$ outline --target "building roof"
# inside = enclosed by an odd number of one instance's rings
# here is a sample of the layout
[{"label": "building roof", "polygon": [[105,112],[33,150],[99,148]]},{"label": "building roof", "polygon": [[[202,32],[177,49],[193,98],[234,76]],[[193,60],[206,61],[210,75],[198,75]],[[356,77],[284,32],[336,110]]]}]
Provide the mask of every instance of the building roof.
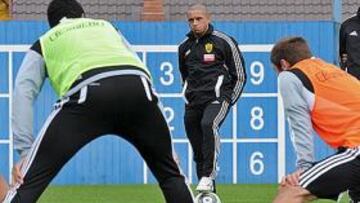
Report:
[{"label": "building roof", "polygon": [[193,4],[199,2],[205,4],[212,13],[213,19],[220,20],[238,20],[243,21],[274,20],[324,20],[331,19],[332,13],[332,0],[224,0],[220,1],[216,0],[206,0],[202,1],[188,0],[184,0],[180,1],[176,0],[164,0],[166,18],[170,20],[184,20],[187,8]]},{"label": "building roof", "polygon": [[[164,0],[165,20],[170,21],[184,20],[186,15],[186,11],[188,7],[195,3],[202,3],[208,6],[213,15],[213,19],[217,20],[244,21],[263,21],[310,20],[332,20],[333,0]],[[143,4],[143,0],[78,0],[83,6],[86,12],[87,16],[95,18],[101,18],[111,20],[122,20],[139,21]],[[13,4],[12,11],[14,19],[46,19],[46,12],[47,6],[50,0],[13,0]],[[343,13],[343,19],[355,14],[357,9],[360,5],[359,0],[342,0]]]},{"label": "building roof", "polygon": [[[95,18],[99,18],[111,20],[131,20],[136,21],[140,20],[140,14],[143,2],[143,0],[120,0],[122,1],[114,0],[78,0],[82,5],[85,11],[87,16]],[[46,11],[50,0],[13,0],[12,14],[14,19],[46,19]]]},{"label": "building roof", "polygon": [[342,15],[343,13],[342,19],[343,21],[352,16],[356,14],[357,11],[360,6],[360,1],[358,0],[343,0],[342,5]]}]

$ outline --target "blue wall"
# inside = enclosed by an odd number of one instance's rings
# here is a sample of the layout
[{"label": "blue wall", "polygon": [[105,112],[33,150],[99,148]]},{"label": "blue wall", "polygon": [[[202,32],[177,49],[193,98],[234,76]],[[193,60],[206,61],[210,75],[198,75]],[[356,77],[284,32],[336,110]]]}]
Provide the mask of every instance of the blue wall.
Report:
[{"label": "blue wall", "polygon": [[[56,178],[54,184],[92,184],[143,183],[143,167],[142,160],[132,146],[123,141],[112,136],[106,136],[95,141],[83,149],[75,158],[70,161]],[[300,35],[306,38],[310,44],[314,55],[334,63],[337,59],[337,24],[333,22],[215,22],[215,27],[233,36],[242,45],[255,44],[272,44],[284,36]],[[273,97],[256,98],[252,97],[244,97],[237,104],[237,125],[233,127],[234,111],[229,114],[221,130],[222,138],[231,139],[235,128],[238,139],[259,138],[277,138],[278,133],[277,108],[277,100]],[[236,183],[275,183],[278,179],[277,143],[237,143],[237,172]],[[115,26],[119,28],[131,44],[138,45],[175,45],[180,43],[188,31],[187,23],[178,22],[160,23],[130,22],[114,22]],[[276,77],[271,68],[269,60],[269,52],[244,52],[246,67],[249,79],[244,91],[246,93],[277,93]],[[172,53],[148,53],[147,57],[148,65],[154,77],[155,86],[159,93],[180,93],[180,77],[178,71],[176,51]],[[22,21],[0,22],[0,45],[30,45],[43,33],[49,28],[42,22]],[[182,123],[183,111],[183,102],[181,98],[163,98],[162,102],[167,109],[166,113],[173,130],[173,137],[177,139],[186,139]],[[52,104],[56,99],[50,87],[46,84],[36,103],[35,124],[35,135],[51,110]],[[220,158],[220,172],[218,178],[219,182],[226,183],[233,183],[233,143],[223,143]],[[0,98],[0,139],[8,139],[8,98]],[[0,94],[8,92],[8,54],[0,51]],[[167,78],[159,68],[163,61],[170,63],[174,70],[174,81],[168,85],[162,85],[160,78]],[[176,143],[175,147],[181,158],[181,165],[186,174],[188,170],[188,145],[183,143]],[[286,171],[291,172],[294,168],[295,159],[290,141],[287,132],[286,151]],[[0,143],[0,173],[8,174],[7,145]],[[255,73],[259,70],[255,63],[264,65],[264,79],[260,84],[256,84],[256,74],[251,74],[250,68],[253,64]],[[319,158],[327,155],[332,151],[317,140],[316,154]],[[255,126],[261,126],[261,121],[252,118],[251,113],[258,114],[261,107],[264,125],[256,130],[250,126],[252,120]],[[25,53],[14,53],[14,77]],[[149,176],[148,181],[153,182],[154,178]],[[262,162],[251,162],[251,158]],[[173,112],[174,118],[170,119]],[[192,180],[196,180],[195,175]]]}]

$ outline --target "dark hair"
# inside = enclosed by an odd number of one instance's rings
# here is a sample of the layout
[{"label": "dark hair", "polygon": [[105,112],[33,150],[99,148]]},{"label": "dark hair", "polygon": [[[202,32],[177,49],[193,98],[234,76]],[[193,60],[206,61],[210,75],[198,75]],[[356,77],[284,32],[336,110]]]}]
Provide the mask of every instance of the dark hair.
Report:
[{"label": "dark hair", "polygon": [[271,61],[275,66],[279,68],[281,66],[280,64],[280,60],[283,59],[290,63],[291,66],[302,60],[313,57],[312,56],[312,54],[308,45],[304,38],[300,37],[288,37],[290,38],[285,38],[276,43],[271,52]]},{"label": "dark hair", "polygon": [[80,3],[75,0],[53,0],[49,5],[47,11],[48,20],[50,27],[52,27],[56,26],[63,17],[74,18],[80,18],[84,13],[84,11]]},{"label": "dark hair", "polygon": [[360,18],[360,6],[357,11],[357,17]]}]

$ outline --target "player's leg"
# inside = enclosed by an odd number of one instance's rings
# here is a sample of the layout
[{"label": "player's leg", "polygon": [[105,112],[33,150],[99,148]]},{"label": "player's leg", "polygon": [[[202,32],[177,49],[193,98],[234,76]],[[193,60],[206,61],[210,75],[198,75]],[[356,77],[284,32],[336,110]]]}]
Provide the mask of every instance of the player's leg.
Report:
[{"label": "player's leg", "polygon": [[[350,200],[351,198],[351,203],[359,203],[360,201],[360,186],[356,186],[357,187],[350,188],[348,194],[349,192]],[[360,185],[360,183],[358,184]]]},{"label": "player's leg", "polygon": [[118,99],[118,103],[121,108],[119,111],[118,130],[118,134],[126,139],[135,146],[158,181],[167,203],[193,203],[193,197],[189,187],[185,182],[185,178],[180,172],[179,167],[176,163],[173,156],[172,145],[169,129],[166,121],[158,105],[158,99],[153,95],[147,82],[142,80],[138,77],[125,77],[119,80],[119,85],[123,83],[123,87],[118,88],[118,92],[124,92]]},{"label": "player's leg", "polygon": [[9,188],[8,185],[2,176],[0,176],[0,202],[2,202],[2,201],[5,197],[6,194]]},{"label": "player's leg", "polygon": [[184,123],[186,134],[192,147],[194,158],[194,160],[196,164],[196,170],[197,176],[199,180],[203,175],[203,161],[202,148],[203,136],[201,126],[201,120],[203,112],[203,109],[199,107],[185,107]]},{"label": "player's leg", "polygon": [[[302,187],[307,189],[314,195],[319,198],[331,199],[335,200],[338,198],[339,194],[351,188],[354,188],[360,186],[360,175],[358,172],[360,169],[360,157],[359,159],[360,151],[358,148],[341,149],[339,152],[317,163],[312,167],[303,173],[301,174],[299,183]],[[336,183],[336,187],[334,187],[334,183]]]},{"label": "player's leg", "polygon": [[[359,158],[360,150],[356,148],[354,149],[349,149],[343,150],[317,163],[313,166],[301,174],[299,180],[299,184],[301,188],[302,188],[309,193],[302,191],[302,193],[290,192],[292,191],[286,188],[285,189],[281,188],[277,199],[288,199],[295,198],[300,199],[304,201],[308,199],[316,198],[337,200],[340,193],[349,189],[359,186],[360,180],[360,176],[358,172],[360,169],[360,160]],[[286,202],[284,201],[276,201],[279,202]]]},{"label": "player's leg", "polygon": [[[25,160],[21,171],[24,176],[24,184],[18,184],[8,192],[5,202],[15,203],[20,202],[32,203],[37,201],[40,196],[50,182],[70,158],[81,148],[99,135],[107,133],[106,129],[109,128],[106,120],[101,118],[101,114],[97,114],[96,109],[89,109],[88,105],[95,105],[85,103],[78,104],[80,100],[75,94],[70,100],[61,107],[59,107],[51,113],[44,125]],[[100,116],[100,120],[95,118]]]},{"label": "player's leg", "polygon": [[[180,170],[180,166],[178,166],[174,159],[172,151],[172,144],[170,138],[170,134],[164,130],[161,130],[158,123],[155,120],[151,125],[147,126],[139,126],[139,129],[134,133],[129,132],[128,135],[137,137],[134,139],[128,139],[138,150],[144,159],[153,174],[159,183],[160,188],[163,192],[166,202],[171,203],[193,203],[193,196],[188,185],[186,183],[185,177],[181,174]],[[160,127],[164,128],[165,126]]]},{"label": "player's leg", "polygon": [[202,191],[207,191],[211,190],[216,192],[215,185],[215,179],[217,171],[217,160],[220,150],[220,143],[219,128],[226,116],[228,112],[229,108],[229,103],[226,101],[219,103],[214,103],[210,104],[205,108],[203,116],[201,122],[201,126],[203,134],[203,138],[202,151],[204,161],[203,168],[203,176],[198,185],[197,190]]}]

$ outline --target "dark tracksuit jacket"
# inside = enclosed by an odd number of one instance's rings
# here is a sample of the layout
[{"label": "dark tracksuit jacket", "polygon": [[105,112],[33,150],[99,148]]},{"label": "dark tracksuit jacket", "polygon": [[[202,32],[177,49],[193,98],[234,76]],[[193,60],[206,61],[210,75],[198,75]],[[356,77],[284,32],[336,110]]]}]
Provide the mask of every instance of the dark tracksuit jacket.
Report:
[{"label": "dark tracksuit jacket", "polygon": [[186,85],[185,96],[190,106],[208,103],[218,99],[224,99],[233,104],[236,102],[240,95],[244,86],[246,78],[244,60],[236,42],[233,38],[219,31],[215,30],[211,24],[208,30],[204,36],[199,39],[196,39],[192,32],[187,34],[188,38],[179,46],[179,67],[183,81]]},{"label": "dark tracksuit jacket", "polygon": [[340,57],[341,59],[342,54],[347,54],[347,60],[346,64],[341,65],[347,67],[347,72],[356,77],[360,80],[360,13],[358,13],[358,15],[352,17],[343,22],[340,29],[339,51]]},{"label": "dark tracksuit jacket", "polygon": [[213,26],[209,25],[208,31],[200,38],[196,38],[192,32],[188,33],[187,38],[179,47],[179,67],[184,85],[186,107],[184,120],[186,133],[192,146],[194,153],[194,159],[196,163],[197,173],[198,179],[204,176],[215,178],[217,157],[219,151],[220,141],[218,134],[218,128],[226,117],[229,107],[237,101],[243,89],[245,83],[246,77],[243,58],[236,41],[231,37],[219,31],[214,30]]}]

